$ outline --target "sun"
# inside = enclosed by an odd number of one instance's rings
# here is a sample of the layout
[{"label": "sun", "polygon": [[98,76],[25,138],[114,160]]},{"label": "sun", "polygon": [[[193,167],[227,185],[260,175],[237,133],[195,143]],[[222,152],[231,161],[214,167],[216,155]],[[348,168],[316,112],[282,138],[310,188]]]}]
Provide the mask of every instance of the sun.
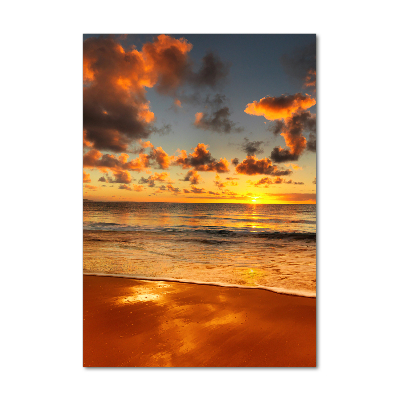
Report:
[{"label": "sun", "polygon": [[258,197],[254,197],[252,198],[252,202],[254,202],[254,203],[258,201],[256,200],[260,198]]}]

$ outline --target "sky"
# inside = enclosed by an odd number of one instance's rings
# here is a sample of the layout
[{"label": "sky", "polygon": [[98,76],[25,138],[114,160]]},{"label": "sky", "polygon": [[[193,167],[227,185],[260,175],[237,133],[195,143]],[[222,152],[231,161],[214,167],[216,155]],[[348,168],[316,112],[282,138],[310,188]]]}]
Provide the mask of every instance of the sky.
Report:
[{"label": "sky", "polygon": [[83,35],[83,199],[99,201],[259,203],[286,204],[316,203],[316,36],[311,34],[285,35]]}]

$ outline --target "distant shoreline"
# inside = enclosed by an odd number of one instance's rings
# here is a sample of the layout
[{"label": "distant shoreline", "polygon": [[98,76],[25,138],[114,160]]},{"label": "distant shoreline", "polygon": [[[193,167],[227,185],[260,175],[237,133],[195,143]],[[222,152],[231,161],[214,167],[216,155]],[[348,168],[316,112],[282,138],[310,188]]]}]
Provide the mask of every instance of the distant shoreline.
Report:
[{"label": "distant shoreline", "polygon": [[247,205],[274,205],[278,206],[287,205],[293,206],[294,205],[316,205],[316,203],[262,203],[244,202],[246,203],[238,202],[232,202],[228,203],[224,202],[213,202],[209,201],[197,202],[177,202],[155,201],[148,202],[138,201],[123,201],[99,200],[83,199],[83,202],[100,203],[137,203],[148,204],[157,203],[162,204],[160,203],[171,204],[226,204],[230,205],[234,204]]}]

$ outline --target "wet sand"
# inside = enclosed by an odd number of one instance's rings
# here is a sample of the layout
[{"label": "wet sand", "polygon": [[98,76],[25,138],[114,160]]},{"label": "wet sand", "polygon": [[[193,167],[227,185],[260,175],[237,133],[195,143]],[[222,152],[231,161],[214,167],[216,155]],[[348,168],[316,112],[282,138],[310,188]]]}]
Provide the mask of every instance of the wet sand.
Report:
[{"label": "wet sand", "polygon": [[316,367],[316,299],[279,294],[260,289],[244,289],[182,283],[176,282],[148,281],[122,278],[83,275],[83,367]]}]

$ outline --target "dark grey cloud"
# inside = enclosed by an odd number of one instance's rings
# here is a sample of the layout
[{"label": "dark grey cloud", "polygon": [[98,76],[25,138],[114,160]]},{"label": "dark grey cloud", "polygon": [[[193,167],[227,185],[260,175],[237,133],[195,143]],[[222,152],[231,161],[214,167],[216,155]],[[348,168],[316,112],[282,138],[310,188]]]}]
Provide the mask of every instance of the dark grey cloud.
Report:
[{"label": "dark grey cloud", "polygon": [[307,142],[307,149],[310,151],[316,152],[316,134],[313,132],[311,132],[309,136],[309,138]]},{"label": "dark grey cloud", "polygon": [[231,163],[235,166],[237,166],[239,164],[239,160],[237,157],[233,159],[231,159]]},{"label": "dark grey cloud", "polygon": [[151,133],[155,133],[161,135],[166,135],[171,133],[172,131],[172,125],[170,124],[164,124],[160,127],[152,126],[150,129]]},{"label": "dark grey cloud", "polygon": [[270,131],[275,135],[276,135],[280,134],[285,126],[285,125],[283,120],[277,120],[267,129]]},{"label": "dark grey cloud", "polygon": [[204,101],[204,105],[206,108],[210,108],[215,111],[216,110],[220,109],[224,103],[228,102],[228,100],[226,96],[218,93],[213,96],[207,95],[207,96]]},{"label": "dark grey cloud", "polygon": [[127,190],[132,191],[132,188],[125,184],[121,184],[118,189]]},{"label": "dark grey cloud", "polygon": [[297,49],[291,54],[286,54],[281,57],[281,62],[283,66],[286,73],[304,82],[308,86],[315,86],[316,60],[316,40],[310,44]]},{"label": "dark grey cloud", "polygon": [[207,193],[204,188],[198,188],[194,186],[191,186],[191,190],[189,190],[193,193],[198,193],[196,194],[203,193]]},{"label": "dark grey cloud", "polygon": [[243,131],[243,128],[240,127],[230,119],[230,112],[229,107],[224,107],[210,114],[206,112],[207,113],[202,113],[202,117],[196,120],[194,124],[196,127],[204,130],[208,130],[213,132],[229,134],[230,133],[239,133]]},{"label": "dark grey cloud", "polygon": [[192,74],[191,79],[192,83],[199,87],[206,86],[213,88],[220,84],[225,80],[229,73],[229,69],[230,65],[227,63],[222,62],[222,61],[218,55],[210,51],[204,56],[202,60],[202,64],[198,72]]},{"label": "dark grey cloud", "polygon": [[236,171],[238,174],[251,175],[256,175],[260,174],[263,175],[280,176],[289,175],[293,172],[289,169],[285,170],[280,170],[277,166],[272,164],[272,161],[268,158],[258,159],[254,156],[247,156],[241,163],[236,166]]},{"label": "dark grey cloud", "polygon": [[148,178],[141,177],[138,183],[141,184],[146,184],[150,187],[154,187],[155,185],[155,180],[151,177],[153,176],[149,176]]},{"label": "dark grey cloud", "polygon": [[274,162],[279,163],[290,161],[297,161],[300,155],[292,153],[290,150],[281,148],[282,147],[276,147],[272,150],[271,154],[271,158]]},{"label": "dark grey cloud", "polygon": [[196,114],[196,118],[194,124],[196,127],[201,129],[219,133],[238,133],[243,131],[244,129],[230,119],[231,113],[229,108],[226,104],[228,101],[227,96],[216,93],[213,97],[208,95],[204,101],[204,111]]},{"label": "dark grey cloud", "polygon": [[263,141],[251,141],[247,138],[244,138],[244,142],[242,143],[241,148],[247,155],[252,156],[256,154],[260,154],[264,152],[262,148]]},{"label": "dark grey cloud", "polygon": [[131,183],[132,181],[132,179],[129,173],[129,172],[121,170],[119,171],[115,171],[113,172],[114,176],[114,179],[110,178],[108,178],[108,182],[111,183]]}]

